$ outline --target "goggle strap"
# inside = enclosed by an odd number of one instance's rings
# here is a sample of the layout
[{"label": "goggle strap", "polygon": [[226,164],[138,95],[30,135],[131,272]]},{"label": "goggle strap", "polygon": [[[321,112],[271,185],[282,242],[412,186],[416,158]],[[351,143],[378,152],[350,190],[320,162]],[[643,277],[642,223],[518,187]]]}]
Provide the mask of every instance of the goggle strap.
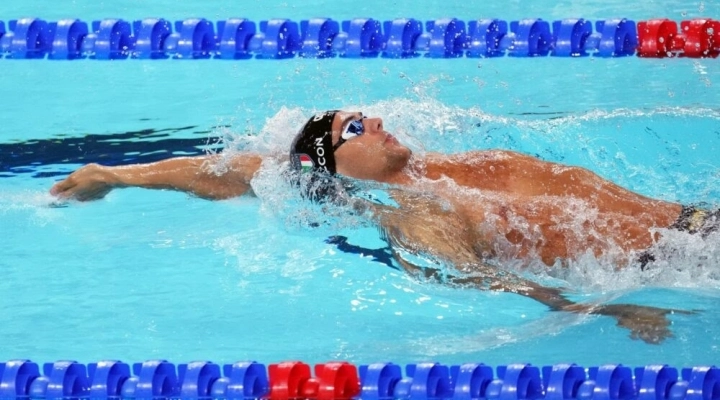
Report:
[{"label": "goggle strap", "polygon": [[341,137],[340,137],[338,141],[333,147],[333,152],[337,150],[337,149],[347,140]]}]

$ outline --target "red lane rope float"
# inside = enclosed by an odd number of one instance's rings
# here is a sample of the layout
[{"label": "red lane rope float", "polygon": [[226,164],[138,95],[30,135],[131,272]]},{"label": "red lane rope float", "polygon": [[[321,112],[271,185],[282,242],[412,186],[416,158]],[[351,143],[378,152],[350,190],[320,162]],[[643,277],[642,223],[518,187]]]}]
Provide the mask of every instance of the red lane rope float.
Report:
[{"label": "red lane rope float", "polygon": [[654,19],[649,21],[642,21],[638,23],[638,37],[639,41],[638,52],[639,57],[654,57],[658,58],[680,56],[696,58],[705,57],[717,57],[720,49],[720,21],[715,21],[711,19],[696,19],[688,21],[682,21],[679,32],[675,22],[667,19]]},{"label": "red lane rope float", "polygon": [[693,19],[695,20],[681,22],[681,32],[678,36],[684,41],[683,52],[684,56],[689,57],[717,57],[720,51],[720,21],[716,21],[709,19]]}]

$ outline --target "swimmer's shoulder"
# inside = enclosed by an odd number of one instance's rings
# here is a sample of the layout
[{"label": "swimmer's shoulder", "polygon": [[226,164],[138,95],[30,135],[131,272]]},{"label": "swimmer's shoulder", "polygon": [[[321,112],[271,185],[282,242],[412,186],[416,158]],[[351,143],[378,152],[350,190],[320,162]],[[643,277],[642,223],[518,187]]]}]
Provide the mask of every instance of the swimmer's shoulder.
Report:
[{"label": "swimmer's shoulder", "polygon": [[507,150],[493,149],[475,150],[457,153],[452,153],[448,154],[442,153],[427,153],[424,160],[430,163],[443,163],[447,162],[460,163],[467,163],[471,164],[480,162],[495,161],[493,162],[508,161],[528,161],[537,160],[536,158],[519,152]]}]

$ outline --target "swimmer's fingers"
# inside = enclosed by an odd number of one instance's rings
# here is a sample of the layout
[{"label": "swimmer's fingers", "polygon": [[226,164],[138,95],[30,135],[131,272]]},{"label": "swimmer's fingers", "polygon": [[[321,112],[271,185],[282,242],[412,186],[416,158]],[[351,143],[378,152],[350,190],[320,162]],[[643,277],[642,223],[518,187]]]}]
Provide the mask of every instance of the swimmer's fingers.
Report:
[{"label": "swimmer's fingers", "polygon": [[592,313],[612,316],[617,319],[617,325],[631,331],[631,338],[638,339],[650,344],[658,344],[669,338],[673,337],[673,333],[670,329],[671,323],[667,316],[675,314],[690,315],[700,312],[702,310],[677,310],[627,304],[614,304],[610,305],[604,305],[594,309]]},{"label": "swimmer's fingers", "polygon": [[111,187],[104,187],[100,188],[96,187],[91,189],[80,192],[79,191],[74,193],[73,198],[74,198],[80,201],[89,201],[101,199],[107,195],[111,191]]},{"label": "swimmer's fingers", "polygon": [[111,188],[107,186],[91,185],[83,184],[79,184],[69,188],[61,193],[58,197],[64,199],[74,199],[80,201],[89,201],[101,199],[111,191]]},{"label": "swimmer's fingers", "polygon": [[674,337],[672,332],[667,325],[662,324],[654,325],[640,325],[642,326],[627,325],[619,321],[617,325],[631,330],[630,338],[634,340],[641,340],[649,344],[660,344],[665,340]]},{"label": "swimmer's fingers", "polygon": [[67,178],[62,181],[58,182],[51,187],[50,192],[51,195],[61,198],[65,198],[69,197],[69,190],[73,188],[76,184],[72,179]]},{"label": "swimmer's fingers", "polygon": [[74,199],[84,201],[88,190],[89,189],[82,187],[84,186],[75,176],[71,175],[71,176],[62,181],[57,183],[50,189],[50,193],[60,199],[65,200]]},{"label": "swimmer's fingers", "polygon": [[103,197],[112,190],[112,185],[109,184],[105,172],[102,167],[96,164],[90,164],[81,168],[74,172],[64,180],[55,184],[50,190],[51,194],[61,199],[75,199],[81,201],[86,201],[99,199]]}]

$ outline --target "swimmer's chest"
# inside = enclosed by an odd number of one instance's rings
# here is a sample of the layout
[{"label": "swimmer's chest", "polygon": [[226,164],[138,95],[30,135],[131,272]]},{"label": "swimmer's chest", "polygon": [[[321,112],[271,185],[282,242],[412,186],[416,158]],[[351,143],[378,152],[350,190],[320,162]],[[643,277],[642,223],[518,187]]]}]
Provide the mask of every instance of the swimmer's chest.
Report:
[{"label": "swimmer's chest", "polygon": [[534,188],[541,181],[547,182],[547,173],[544,168],[536,163],[529,163],[525,157],[518,157],[511,153],[500,151],[486,151],[447,156],[434,156],[428,157],[426,168],[426,177],[435,180],[446,178],[450,178],[458,185],[474,189],[488,190],[521,194],[529,191],[536,192]]}]

